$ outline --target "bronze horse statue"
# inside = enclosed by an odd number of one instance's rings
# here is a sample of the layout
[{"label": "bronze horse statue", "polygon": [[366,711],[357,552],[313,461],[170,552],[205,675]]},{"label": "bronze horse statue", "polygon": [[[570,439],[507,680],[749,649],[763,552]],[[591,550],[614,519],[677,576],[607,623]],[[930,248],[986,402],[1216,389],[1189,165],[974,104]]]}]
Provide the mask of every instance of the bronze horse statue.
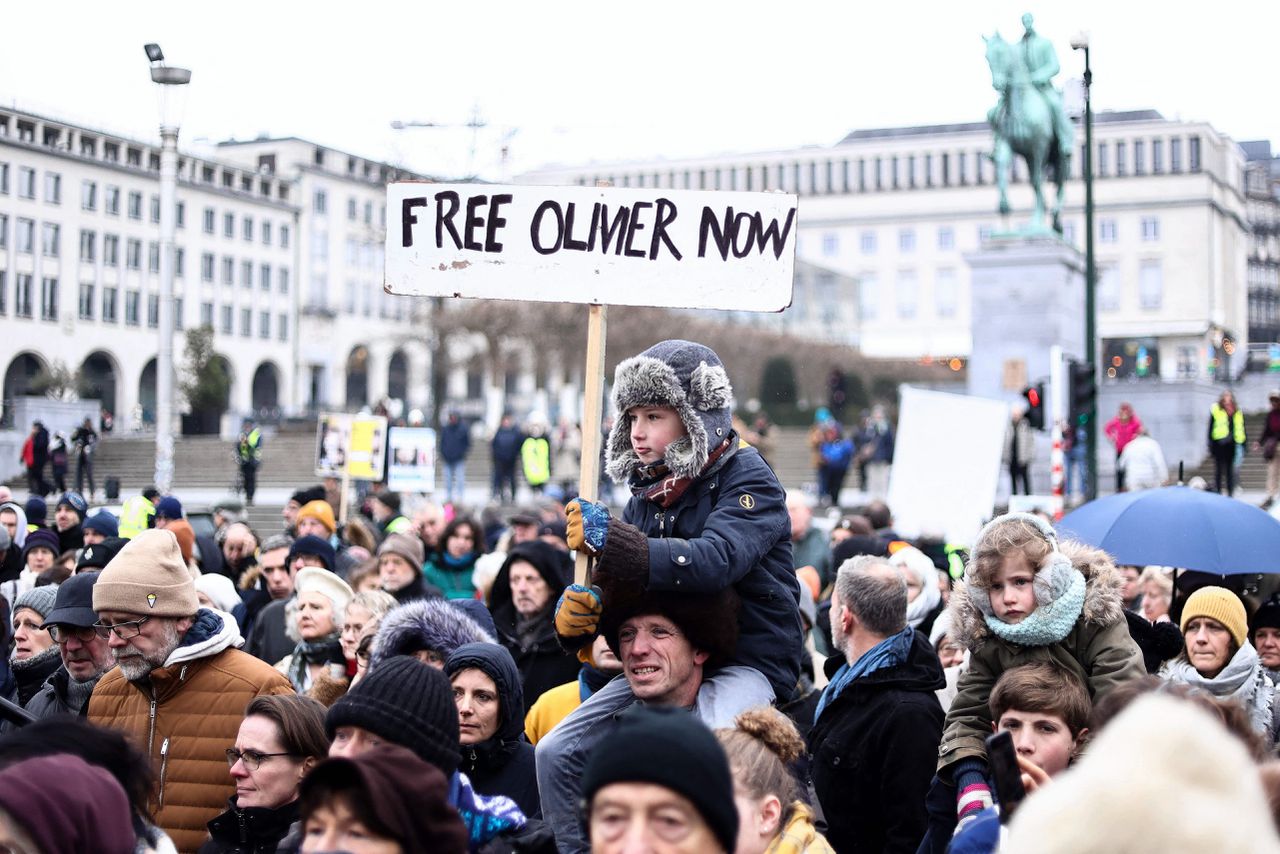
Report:
[{"label": "bronze horse statue", "polygon": [[1036,85],[1017,45],[1009,43],[997,33],[990,38],[984,37],[993,86],[1000,94],[1000,101],[987,115],[995,134],[994,147],[990,156],[995,166],[999,196],[999,213],[1004,214],[1011,212],[1006,190],[1014,154],[1021,156],[1026,163],[1036,205],[1028,229],[1032,233],[1044,233],[1046,208],[1043,186],[1051,171],[1058,190],[1050,213],[1053,232],[1062,233],[1060,216],[1073,146],[1069,133],[1064,134],[1058,116],[1059,105],[1049,99],[1057,94],[1046,84]]}]

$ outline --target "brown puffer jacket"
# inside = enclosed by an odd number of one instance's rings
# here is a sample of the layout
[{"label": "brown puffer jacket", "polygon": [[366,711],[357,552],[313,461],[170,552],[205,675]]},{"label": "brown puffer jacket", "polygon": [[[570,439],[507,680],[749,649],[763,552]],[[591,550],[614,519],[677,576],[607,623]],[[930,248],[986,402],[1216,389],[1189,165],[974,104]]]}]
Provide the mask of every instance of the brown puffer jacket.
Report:
[{"label": "brown puffer jacket", "polygon": [[233,647],[242,640],[232,621],[223,619],[210,609],[201,609],[192,627],[164,665],[151,673],[149,682],[129,683],[117,667],[105,674],[94,689],[87,712],[91,722],[125,731],[151,757],[159,781],[151,805],[155,823],[166,832],[180,851],[195,852],[208,837],[206,823],[223,811],[234,790],[224,751],[234,745],[247,703],[257,695],[294,693],[289,681],[267,664]]}]

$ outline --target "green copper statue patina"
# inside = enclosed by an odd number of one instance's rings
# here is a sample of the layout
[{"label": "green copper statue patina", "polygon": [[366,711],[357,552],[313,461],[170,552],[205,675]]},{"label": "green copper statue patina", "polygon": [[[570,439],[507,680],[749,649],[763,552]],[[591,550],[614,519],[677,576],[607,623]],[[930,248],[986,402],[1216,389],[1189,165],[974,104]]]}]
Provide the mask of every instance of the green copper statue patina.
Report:
[{"label": "green copper statue patina", "polygon": [[1051,172],[1058,189],[1051,213],[1053,231],[1061,235],[1060,212],[1074,144],[1074,130],[1064,111],[1061,93],[1052,86],[1052,79],[1060,69],[1053,44],[1034,30],[1032,15],[1026,14],[1021,18],[1025,31],[1020,41],[1010,44],[997,33],[990,38],[984,37],[993,86],[1000,94],[999,102],[987,115],[995,134],[994,149],[991,156],[996,168],[1000,214],[1009,214],[1010,208],[1007,193],[1008,178],[1015,153],[1026,161],[1035,200],[1034,214],[1024,234],[1049,234],[1045,221],[1046,208],[1043,187]]}]

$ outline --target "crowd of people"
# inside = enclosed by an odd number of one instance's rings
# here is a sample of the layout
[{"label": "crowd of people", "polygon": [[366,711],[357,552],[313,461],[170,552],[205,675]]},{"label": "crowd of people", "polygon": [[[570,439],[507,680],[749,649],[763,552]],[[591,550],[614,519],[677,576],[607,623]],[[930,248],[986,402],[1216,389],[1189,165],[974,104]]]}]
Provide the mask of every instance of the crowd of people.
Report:
[{"label": "crowd of people", "polygon": [[[621,507],[584,499],[542,503],[506,516],[377,489],[344,520],[325,486],[301,486],[285,506],[278,531],[256,531],[227,506],[216,509],[214,536],[196,536],[178,496],[145,492],[126,501],[119,517],[89,509],[76,491],[60,496],[50,522],[43,498],[0,502],[0,613],[11,653],[0,674],[0,829],[5,843],[24,851],[679,852],[761,853],[1220,850],[1278,851],[1280,600],[1256,601],[1221,579],[1151,567],[1118,567],[1105,552],[1060,538],[1047,520],[1020,512],[993,517],[966,551],[930,537],[903,538],[883,500],[838,510],[828,531],[813,495],[785,492],[760,454],[734,427],[729,376],[714,351],[689,341],[665,341],[618,365],[611,392],[616,418],[605,441],[606,471],[630,496]],[[590,557],[590,579],[575,576],[575,554]]]}]

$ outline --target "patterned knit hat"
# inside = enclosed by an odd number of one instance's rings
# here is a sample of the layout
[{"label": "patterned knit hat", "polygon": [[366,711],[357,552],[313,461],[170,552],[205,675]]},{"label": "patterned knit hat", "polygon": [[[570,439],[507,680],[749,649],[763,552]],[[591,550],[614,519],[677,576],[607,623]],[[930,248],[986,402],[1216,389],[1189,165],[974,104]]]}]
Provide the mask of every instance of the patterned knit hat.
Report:
[{"label": "patterned knit hat", "polygon": [[1199,617],[1207,617],[1223,625],[1230,633],[1237,646],[1243,646],[1248,638],[1248,623],[1244,605],[1236,595],[1225,588],[1214,586],[1207,586],[1197,590],[1185,601],[1179,627],[1185,634],[1188,623],[1193,619]]},{"label": "patterned knit hat", "polygon": [[107,564],[93,590],[93,607],[96,612],[117,611],[145,616],[181,618],[195,615],[200,608],[192,577],[183,561],[177,538],[165,529],[149,529],[139,533]]},{"label": "patterned knit hat", "polygon": [[368,730],[386,741],[405,746],[449,777],[456,771],[461,759],[457,708],[449,680],[442,671],[409,656],[397,656],[379,664],[329,709],[325,722],[326,736],[332,741],[338,727],[355,726]]}]

